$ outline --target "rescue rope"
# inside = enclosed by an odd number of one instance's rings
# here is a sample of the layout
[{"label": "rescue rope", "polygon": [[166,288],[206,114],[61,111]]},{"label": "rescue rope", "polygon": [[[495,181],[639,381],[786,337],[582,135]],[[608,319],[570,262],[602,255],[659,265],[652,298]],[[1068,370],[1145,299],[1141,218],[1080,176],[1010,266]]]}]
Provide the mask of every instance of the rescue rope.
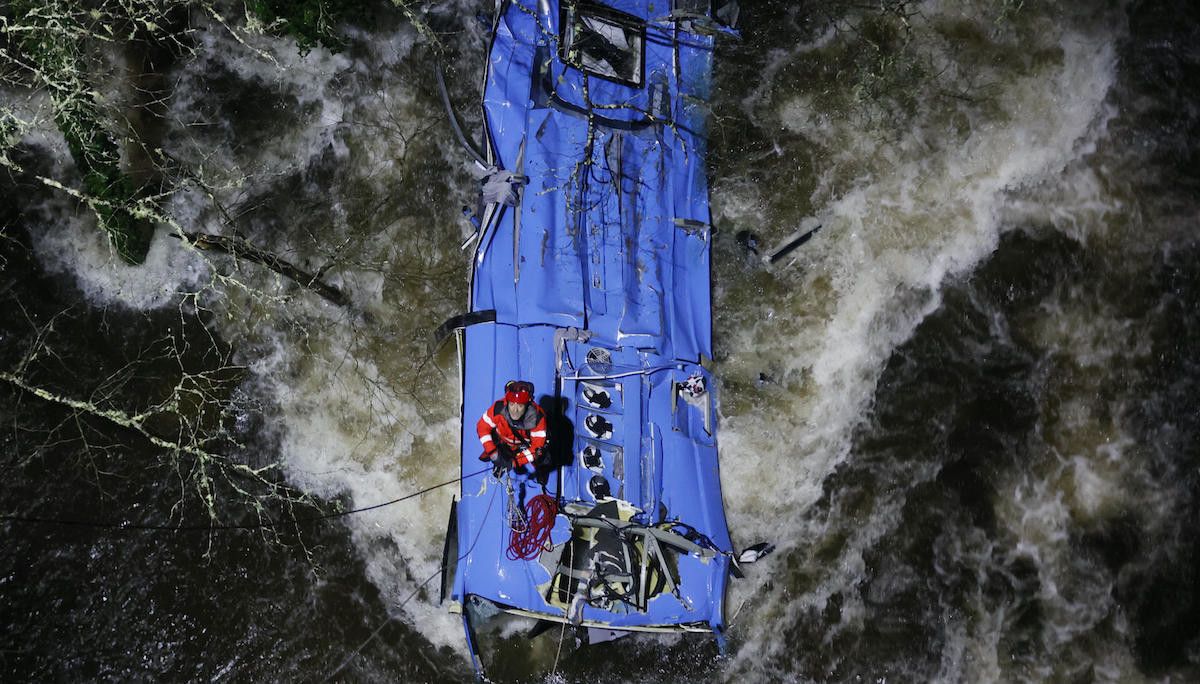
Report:
[{"label": "rescue rope", "polygon": [[558,510],[557,500],[547,494],[539,494],[528,501],[524,515],[527,524],[523,530],[512,529],[506,555],[509,560],[531,560],[539,555],[547,546]]},{"label": "rescue rope", "polygon": [[[389,614],[386,620],[381,624],[340,663],[323,681],[327,683],[331,681],[381,633],[384,628],[396,618],[396,614]],[[396,607],[397,611],[401,609],[410,601],[432,580],[447,570],[448,562],[444,562],[439,568],[422,582],[401,602]],[[470,546],[465,553],[454,562],[460,562],[469,556],[478,542],[484,528],[481,523],[480,528]],[[485,521],[490,514],[495,500],[495,491],[493,491],[483,518]]]},{"label": "rescue rope", "polygon": [[202,531],[207,532],[272,528],[288,525],[322,521],[374,510],[395,504],[490,471],[490,466],[478,471],[466,474],[425,488],[386,502],[349,510],[312,516],[248,524],[202,525],[160,525],[125,523],[118,523],[0,514],[0,522],[17,522],[31,524],[46,524],[119,530],[184,532],[189,531]]},{"label": "rescue rope", "polygon": [[555,677],[557,673],[557,668],[559,663],[561,652],[561,648],[563,643],[567,621],[564,620],[560,629],[560,635],[558,641],[554,663],[549,681],[555,681]]}]

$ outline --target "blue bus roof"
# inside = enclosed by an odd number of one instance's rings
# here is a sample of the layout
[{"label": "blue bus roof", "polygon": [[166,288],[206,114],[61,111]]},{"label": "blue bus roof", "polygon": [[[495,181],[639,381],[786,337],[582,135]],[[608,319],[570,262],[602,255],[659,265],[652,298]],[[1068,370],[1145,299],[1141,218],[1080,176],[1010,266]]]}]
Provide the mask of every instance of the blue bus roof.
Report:
[{"label": "blue bus roof", "polygon": [[[556,555],[520,561],[507,557],[509,496],[504,483],[486,475],[464,480],[458,511],[458,563],[450,596],[459,603],[474,595],[526,614],[624,629],[721,626],[730,547],[719,482],[716,442],[716,409],[708,371],[700,364],[711,355],[710,218],[705,170],[705,136],[713,41],[701,22],[654,10],[671,2],[614,1],[605,4],[520,0],[499,3],[483,92],[489,178],[511,189],[489,196],[473,258],[471,311],[495,311],[494,320],[468,326],[463,337],[463,415],[461,461],[463,474],[481,469],[475,423],[514,378],[533,382],[538,403],[552,415],[551,443],[568,455],[548,487],[573,516],[587,517],[602,502],[587,485],[602,475],[623,512],[621,524],[667,529],[674,523],[715,553],[670,552],[670,581],[643,606],[579,604],[574,615],[552,597]],[[558,552],[580,528],[562,514],[550,536]],[[533,481],[514,476],[532,495],[541,490]]]}]

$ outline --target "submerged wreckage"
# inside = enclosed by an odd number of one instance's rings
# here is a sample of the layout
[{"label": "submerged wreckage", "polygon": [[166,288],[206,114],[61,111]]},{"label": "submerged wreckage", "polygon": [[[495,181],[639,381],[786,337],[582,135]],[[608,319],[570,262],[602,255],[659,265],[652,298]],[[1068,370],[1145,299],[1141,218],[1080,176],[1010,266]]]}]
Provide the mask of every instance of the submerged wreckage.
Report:
[{"label": "submerged wreckage", "polygon": [[[737,19],[734,4],[679,0],[584,2],[545,0],[500,0],[495,11],[483,96],[485,139],[478,165],[483,190],[474,233],[463,247],[474,249],[469,312],[458,320],[462,366],[462,473],[476,474],[480,467],[479,416],[519,377],[549,418],[547,458],[531,473],[497,469],[497,476],[467,477],[451,513],[446,545],[443,600],[461,614],[474,665],[481,672],[478,638],[482,623],[503,615],[535,619],[533,633],[561,624],[592,631],[592,639],[628,631],[707,632],[724,646],[724,596],[728,577],[737,570],[723,508],[717,462],[716,411],[707,361],[711,356],[710,215],[705,167],[706,123],[714,40]],[[743,562],[764,551],[760,544],[743,553]]]}]

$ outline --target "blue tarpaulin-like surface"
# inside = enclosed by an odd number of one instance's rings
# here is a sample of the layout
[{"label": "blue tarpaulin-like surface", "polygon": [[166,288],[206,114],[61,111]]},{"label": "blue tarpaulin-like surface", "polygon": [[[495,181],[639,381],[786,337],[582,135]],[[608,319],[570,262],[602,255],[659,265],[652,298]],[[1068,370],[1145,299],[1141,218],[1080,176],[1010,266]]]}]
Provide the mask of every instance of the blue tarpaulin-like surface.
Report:
[{"label": "blue tarpaulin-like surface", "polygon": [[[719,485],[712,392],[684,397],[679,384],[698,377],[711,389],[711,379],[699,362],[711,355],[710,240],[704,137],[713,39],[659,9],[670,2],[612,1],[602,7],[519,0],[500,3],[487,69],[484,103],[490,162],[523,178],[516,206],[489,205],[476,249],[471,292],[472,311],[496,310],[495,321],[469,326],[464,335],[462,465],[464,474],[480,469],[476,421],[512,378],[533,381],[539,403],[558,418],[549,439],[565,461],[550,480],[549,491],[585,508],[596,503],[586,483],[603,474],[616,498],[629,503],[637,524],[682,521],[722,553],[731,550]],[[459,603],[472,595],[555,619],[564,619],[566,609],[547,600],[553,563],[508,559],[507,495],[501,482],[489,476],[465,480],[458,510],[459,561],[450,596]],[[676,588],[655,594],[642,611],[620,604],[604,609],[579,601],[573,618],[628,628],[682,625],[721,627],[728,556],[672,553]],[[571,523],[561,514],[550,539],[559,548],[571,535]],[[563,40],[570,32],[591,37],[576,51]],[[600,459],[585,468],[581,455],[591,446]],[[595,405],[587,398],[602,390],[608,400]],[[531,480],[526,483],[529,498],[542,490]]]}]

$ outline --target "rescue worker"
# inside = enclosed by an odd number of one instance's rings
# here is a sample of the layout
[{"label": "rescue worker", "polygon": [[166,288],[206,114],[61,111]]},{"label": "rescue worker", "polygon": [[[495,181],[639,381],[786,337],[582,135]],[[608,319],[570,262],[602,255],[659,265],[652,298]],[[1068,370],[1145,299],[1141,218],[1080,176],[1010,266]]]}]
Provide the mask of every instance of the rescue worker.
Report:
[{"label": "rescue worker", "polygon": [[517,472],[523,474],[533,470],[535,462],[540,459],[547,444],[547,420],[543,409],[533,401],[534,386],[526,381],[508,381],[503,399],[497,401],[485,411],[477,424],[477,433],[484,449],[478,459],[495,464],[494,473],[498,475],[504,468],[511,467]]}]

